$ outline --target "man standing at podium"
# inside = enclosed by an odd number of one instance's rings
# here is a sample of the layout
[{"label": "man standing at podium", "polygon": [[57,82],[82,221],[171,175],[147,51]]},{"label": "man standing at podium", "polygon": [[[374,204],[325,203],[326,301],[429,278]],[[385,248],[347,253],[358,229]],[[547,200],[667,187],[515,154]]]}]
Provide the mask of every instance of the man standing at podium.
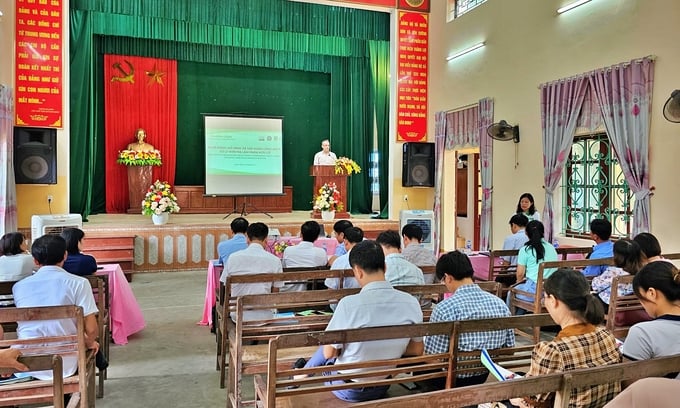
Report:
[{"label": "man standing at podium", "polygon": [[313,164],[316,165],[335,165],[335,162],[337,159],[336,155],[330,151],[330,143],[328,139],[326,139],[321,142],[322,151],[315,154]]}]

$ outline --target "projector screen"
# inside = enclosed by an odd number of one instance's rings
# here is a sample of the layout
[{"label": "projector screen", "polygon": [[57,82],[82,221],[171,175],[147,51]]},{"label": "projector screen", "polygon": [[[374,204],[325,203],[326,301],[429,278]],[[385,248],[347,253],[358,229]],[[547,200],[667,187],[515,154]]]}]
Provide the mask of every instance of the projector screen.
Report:
[{"label": "projector screen", "polygon": [[282,127],[283,117],[255,117],[204,115],[205,153],[205,195],[232,195],[283,194],[283,167],[282,148],[283,142]]}]

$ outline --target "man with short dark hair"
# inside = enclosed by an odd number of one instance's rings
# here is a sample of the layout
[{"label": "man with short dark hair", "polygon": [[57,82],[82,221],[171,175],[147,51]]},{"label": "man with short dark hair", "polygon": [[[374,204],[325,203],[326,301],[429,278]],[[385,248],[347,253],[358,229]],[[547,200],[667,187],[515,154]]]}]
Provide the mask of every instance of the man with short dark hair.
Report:
[{"label": "man with short dark hair", "polygon": [[[527,217],[523,214],[514,214],[509,221],[510,227],[512,234],[505,238],[502,249],[505,250],[519,250],[525,245],[528,240],[525,229],[529,221]],[[502,258],[505,263],[511,265],[517,265],[517,255],[513,256],[503,256]]]},{"label": "man with short dark hair", "polygon": [[[613,257],[613,243],[610,239],[612,231],[612,225],[607,219],[601,218],[597,218],[590,221],[590,237],[596,244],[588,258],[589,259],[600,259]],[[591,277],[598,276],[605,271],[609,267],[606,265],[593,265],[583,268],[583,274],[587,277]]]},{"label": "man with short dark hair", "polygon": [[[40,267],[36,273],[15,283],[12,290],[15,303],[17,307],[29,307],[75,305],[83,309],[85,332],[85,345],[96,352],[100,349],[97,339],[99,331],[97,317],[98,310],[94,298],[91,286],[86,278],[72,274],[66,271],[62,267],[67,256],[65,239],[57,235],[48,234],[36,239],[33,243],[31,249],[35,264]],[[75,319],[60,319],[45,321],[28,321],[18,322],[17,335],[19,339],[67,335],[77,335],[77,329]],[[67,377],[75,374],[78,364],[76,355],[65,355],[63,359],[63,376]],[[52,371],[15,373],[16,377],[25,376],[32,376],[42,380],[52,380]]]},{"label": "man with short dark hair", "polygon": [[[477,319],[494,318],[510,316],[510,312],[505,302],[498,297],[481,289],[473,280],[473,269],[468,256],[458,251],[454,251],[443,255],[438,261],[436,267],[436,279],[446,285],[447,289],[454,294],[436,305],[429,322],[472,320]],[[514,346],[515,339],[513,330],[499,330],[461,334],[458,347],[460,351],[471,351]],[[425,354],[445,353],[449,351],[449,336],[437,335],[425,337]],[[463,374],[454,379],[454,386],[457,387],[485,383],[489,372],[481,367],[479,372]],[[443,387],[442,382],[435,385]]]},{"label": "man with short dark hair", "polygon": [[[349,260],[349,255],[353,247],[357,244],[363,241],[364,236],[362,230],[357,227],[348,227],[343,233],[344,238],[343,243],[347,253],[335,259],[331,266],[330,270],[337,270],[350,269],[351,267]],[[340,283],[339,278],[326,278],[324,282],[325,286],[330,289],[338,289]],[[343,281],[343,288],[358,288],[359,284],[354,277],[346,277]]]},{"label": "man with short dark hair", "polygon": [[380,233],[376,239],[376,241],[382,248],[385,255],[385,278],[392,286],[405,285],[420,285],[424,284],[424,280],[422,270],[418,267],[405,259],[400,252],[401,239],[398,232],[393,230],[387,230]]},{"label": "man with short dark hair", "polygon": [[[300,267],[318,267],[327,265],[327,256],[325,250],[314,246],[314,242],[318,239],[321,229],[319,223],[315,221],[307,221],[301,225],[301,232],[302,240],[299,244],[292,246],[288,246],[284,251],[282,259],[283,268]],[[302,291],[306,290],[306,283],[291,282],[287,282],[281,290],[282,292],[293,291]]]},{"label": "man with short dark hair", "polygon": [[[423,237],[423,230],[419,225],[412,223],[407,223],[402,229],[401,233],[404,245],[401,253],[406,260],[417,266],[435,266],[437,261],[433,251],[427,248],[423,247],[422,243]],[[428,284],[433,283],[434,275],[432,274],[424,274],[425,283]]]},{"label": "man with short dark hair", "polygon": [[353,227],[353,224],[348,220],[344,219],[336,222],[333,226],[333,230],[337,241],[339,245],[336,247],[334,255],[329,258],[328,262],[331,266],[337,258],[347,253],[344,244],[344,231],[348,228]]},{"label": "man with short dark hair", "polygon": [[244,217],[237,217],[231,222],[230,226],[232,233],[231,239],[220,242],[217,247],[220,263],[225,267],[220,277],[220,281],[224,283],[226,282],[226,265],[229,258],[235,252],[246,249],[248,247],[246,233],[249,223]]},{"label": "man with short dark hair", "polygon": [[[385,259],[382,249],[376,242],[368,240],[357,243],[349,253],[349,262],[362,289],[358,294],[347,296],[340,300],[326,330],[339,330],[366,327],[418,324],[422,322],[422,312],[417,300],[413,296],[395,289],[385,279]],[[319,348],[304,367],[360,362],[364,361],[393,359],[403,356],[414,356],[421,355],[423,351],[422,338],[379,340],[341,344],[325,345]],[[384,396],[390,385],[384,386],[341,389],[332,391],[335,396],[345,401],[356,402],[378,399]],[[348,382],[362,382],[361,377],[350,380],[326,383],[330,385],[344,384]],[[363,371],[359,369],[352,372]]]},{"label": "man with short dark hair", "polygon": [[[226,276],[254,274],[269,273],[282,273],[282,266],[279,258],[265,250],[269,230],[267,225],[261,222],[257,222],[249,225],[246,232],[248,245],[246,249],[233,253],[229,258],[225,267]],[[264,294],[278,292],[279,288],[284,285],[282,281],[275,282],[247,283],[240,283],[232,285],[231,292],[231,296],[238,296],[254,294]],[[272,311],[263,310],[256,310],[254,311],[244,311],[244,321],[265,319],[273,317]]]}]

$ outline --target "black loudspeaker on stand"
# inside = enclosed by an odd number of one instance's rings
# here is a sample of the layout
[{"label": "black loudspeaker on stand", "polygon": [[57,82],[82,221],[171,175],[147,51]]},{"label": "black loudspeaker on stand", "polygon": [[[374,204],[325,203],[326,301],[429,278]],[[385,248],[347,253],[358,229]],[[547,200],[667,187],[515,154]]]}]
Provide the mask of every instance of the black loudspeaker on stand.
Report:
[{"label": "black loudspeaker on stand", "polygon": [[423,142],[408,142],[403,144],[403,157],[402,180],[402,186],[407,187],[434,187],[434,162],[435,144]]},{"label": "black loudspeaker on stand", "polygon": [[16,184],[56,184],[57,180],[56,145],[56,129],[42,128],[14,127],[14,144],[13,148],[14,158],[13,162],[14,166],[15,180]]}]

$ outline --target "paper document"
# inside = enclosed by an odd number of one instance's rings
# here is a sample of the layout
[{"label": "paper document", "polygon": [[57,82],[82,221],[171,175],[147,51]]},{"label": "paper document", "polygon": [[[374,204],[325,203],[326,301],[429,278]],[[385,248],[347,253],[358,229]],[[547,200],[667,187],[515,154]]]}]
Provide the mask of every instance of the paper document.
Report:
[{"label": "paper document", "polygon": [[486,349],[482,349],[481,354],[481,361],[484,366],[489,370],[492,375],[500,381],[504,381],[517,378],[522,378],[522,376],[515,373],[493,362],[491,358]]}]

